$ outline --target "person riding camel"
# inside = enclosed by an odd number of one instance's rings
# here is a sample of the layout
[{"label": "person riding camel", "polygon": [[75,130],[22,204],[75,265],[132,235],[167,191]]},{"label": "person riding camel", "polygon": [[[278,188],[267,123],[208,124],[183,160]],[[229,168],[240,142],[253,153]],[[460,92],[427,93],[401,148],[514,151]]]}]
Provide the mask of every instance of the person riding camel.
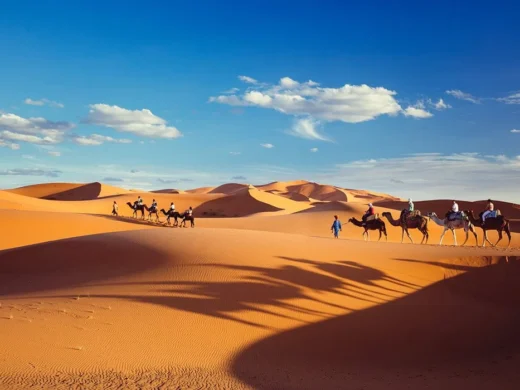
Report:
[{"label": "person riding camel", "polygon": [[141,206],[143,205],[143,201],[141,197],[139,195],[138,198],[136,202],[134,202],[134,210],[137,206]]},{"label": "person riding camel", "polygon": [[456,217],[459,213],[459,207],[455,200],[454,200],[452,204],[452,206],[451,210],[447,212],[446,217],[448,220],[452,220],[456,218]]},{"label": "person riding camel", "polygon": [[414,209],[414,205],[412,200],[410,197],[408,200],[408,209],[404,209],[401,213],[401,221],[404,223],[409,214],[413,213]]},{"label": "person riding camel", "polygon": [[368,209],[362,217],[362,225],[365,226],[367,221],[367,218],[373,215],[375,215],[375,211],[373,206],[372,203],[370,203],[368,204],[369,208]]},{"label": "person riding camel", "polygon": [[155,199],[153,199],[151,206],[151,210],[156,211],[157,211],[157,207],[158,207],[157,203]]},{"label": "person riding camel", "polygon": [[193,210],[191,206],[190,206],[188,210],[186,211],[186,215],[190,216],[191,218],[193,211]]},{"label": "person riding camel", "polygon": [[486,208],[482,215],[482,221],[481,225],[483,226],[485,222],[486,217],[490,214],[494,212],[494,205],[491,199],[488,199]]},{"label": "person riding camel", "polygon": [[175,207],[174,202],[171,202],[170,209],[169,208],[170,213],[175,211]]}]

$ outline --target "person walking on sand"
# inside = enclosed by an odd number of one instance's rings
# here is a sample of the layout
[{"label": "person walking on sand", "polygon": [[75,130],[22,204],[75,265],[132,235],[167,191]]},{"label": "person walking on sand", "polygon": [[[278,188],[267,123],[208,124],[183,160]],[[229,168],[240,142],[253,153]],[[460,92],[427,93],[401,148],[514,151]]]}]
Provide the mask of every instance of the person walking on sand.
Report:
[{"label": "person walking on sand", "polygon": [[118,206],[116,201],[114,201],[113,206],[112,215],[118,216]]},{"label": "person walking on sand", "polygon": [[336,216],[335,214],[333,223],[331,229],[331,230],[334,234],[334,236],[335,238],[339,238],[339,231],[342,231],[342,227],[337,215]]}]

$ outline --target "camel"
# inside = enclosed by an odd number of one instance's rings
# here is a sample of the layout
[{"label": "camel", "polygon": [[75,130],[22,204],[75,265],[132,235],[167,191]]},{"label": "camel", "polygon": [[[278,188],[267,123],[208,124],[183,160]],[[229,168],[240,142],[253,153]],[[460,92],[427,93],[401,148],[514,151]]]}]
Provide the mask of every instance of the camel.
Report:
[{"label": "camel", "polygon": [[166,216],[167,216],[167,221],[166,219],[167,224],[170,224],[170,218],[173,217],[175,222],[174,223],[174,227],[178,226],[178,218],[182,218],[181,225],[182,227],[186,227],[185,224],[188,219],[191,223],[191,227],[194,227],[194,218],[193,216],[189,216],[186,212],[184,213],[180,213],[177,211],[167,211],[161,208],[161,212]]},{"label": "camel", "polygon": [[365,226],[363,226],[363,221],[358,221],[355,217],[348,219],[348,222],[353,224],[356,226],[364,228],[363,236],[365,241],[369,240],[369,230],[379,230],[379,237],[378,242],[381,238],[383,232],[384,233],[386,242],[388,240],[385,222],[380,219],[375,219],[367,222]]},{"label": "camel", "polygon": [[382,216],[387,218],[392,226],[400,226],[402,229],[402,238],[401,243],[403,243],[405,231],[412,244],[413,240],[408,230],[409,229],[417,229],[424,235],[421,241],[421,245],[425,240],[425,244],[427,244],[429,236],[428,229],[428,220],[426,217],[419,215],[413,217],[409,217],[406,219],[406,223],[402,223],[400,219],[398,220],[394,220],[392,214],[389,212],[383,212]]},{"label": "camel", "polygon": [[[126,203],[133,211],[132,217],[137,218],[137,212],[138,210],[141,211],[141,218],[144,219],[144,210],[146,206],[144,205],[139,206],[139,205],[135,204],[138,203],[136,202],[135,201],[133,206],[130,202],[126,202]],[[134,206],[135,205],[135,208]]]},{"label": "camel", "polygon": [[148,208],[146,204],[144,204],[144,209],[149,213],[148,216],[148,220],[152,221],[151,220],[152,213],[156,215],[156,219],[155,222],[160,222],[159,214],[157,210],[157,209]]},{"label": "camel", "polygon": [[[509,220],[504,217],[500,212],[500,210],[496,210],[496,217],[487,217],[483,226],[482,224],[482,213],[479,214],[479,218],[477,220],[475,217],[472,210],[463,212],[468,216],[470,222],[476,226],[479,226],[483,231],[483,240],[482,247],[485,247],[486,240],[492,247],[496,247],[503,237],[503,231],[505,231],[507,235],[509,240],[507,248],[509,248],[511,241],[511,235],[509,223]],[[494,245],[490,242],[487,236],[487,230],[497,230],[499,237],[497,241]]]},{"label": "camel", "polygon": [[449,218],[441,219],[436,215],[433,211],[432,213],[428,213],[428,217],[432,220],[438,225],[444,228],[444,229],[441,235],[439,245],[441,245],[445,234],[449,229],[453,233],[454,245],[457,246],[457,240],[455,232],[456,229],[464,229],[466,236],[465,240],[462,246],[464,246],[468,240],[469,236],[469,231],[471,231],[475,238],[475,246],[478,246],[478,241],[476,232],[474,227],[472,223],[466,218],[453,220],[447,220]]}]

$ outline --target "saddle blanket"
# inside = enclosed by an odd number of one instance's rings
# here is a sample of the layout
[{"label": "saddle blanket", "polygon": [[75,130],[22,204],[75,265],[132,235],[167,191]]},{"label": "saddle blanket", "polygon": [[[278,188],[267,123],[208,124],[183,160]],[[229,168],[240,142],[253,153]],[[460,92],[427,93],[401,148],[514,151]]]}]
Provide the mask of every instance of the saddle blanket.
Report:
[{"label": "saddle blanket", "polygon": [[495,218],[500,215],[498,211],[499,210],[495,210],[493,211],[492,211],[488,214],[487,214],[485,218],[487,219],[490,218]]},{"label": "saddle blanket", "polygon": [[462,220],[464,217],[464,216],[463,212],[450,212],[448,215],[448,221]]},{"label": "saddle blanket", "polygon": [[367,223],[368,222],[379,219],[379,214],[376,213],[376,214],[368,216],[366,219]]}]

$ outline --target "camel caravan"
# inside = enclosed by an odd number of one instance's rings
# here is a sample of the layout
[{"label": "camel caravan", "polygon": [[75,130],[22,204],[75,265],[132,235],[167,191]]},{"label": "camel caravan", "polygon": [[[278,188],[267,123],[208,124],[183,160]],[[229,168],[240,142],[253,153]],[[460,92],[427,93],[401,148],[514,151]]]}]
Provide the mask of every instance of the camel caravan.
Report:
[{"label": "camel caravan", "polygon": [[[408,198],[408,208],[401,211],[400,218],[395,220],[390,212],[383,212],[381,216],[375,212],[373,205],[369,203],[369,207],[360,221],[355,218],[350,218],[348,222],[364,229],[363,234],[365,241],[369,240],[369,230],[375,230],[379,231],[379,242],[383,233],[387,241],[387,234],[386,225],[381,217],[386,218],[391,225],[397,227],[401,227],[402,233],[401,243],[403,243],[405,233],[413,244],[413,240],[409,233],[409,229],[417,229],[422,233],[423,237],[421,243],[427,244],[429,236],[428,227],[428,222],[431,220],[438,225],[444,228],[440,238],[439,246],[441,245],[445,234],[450,229],[454,239],[454,243],[457,247],[457,242],[455,230],[460,229],[464,229],[465,235],[465,240],[462,246],[464,246],[468,240],[470,231],[475,238],[475,246],[478,246],[478,239],[475,227],[481,227],[483,234],[482,247],[485,247],[486,242],[493,246],[497,246],[503,237],[503,231],[508,237],[508,249],[511,242],[511,234],[509,220],[504,217],[499,210],[495,210],[493,202],[488,198],[486,209],[480,213],[476,219],[472,210],[459,211],[458,204],[454,200],[451,209],[445,215],[443,219],[439,218],[434,212],[427,213],[427,217],[421,214],[420,210],[415,210],[412,200]],[[487,230],[497,230],[499,237],[495,244],[491,243],[487,236]]]},{"label": "camel caravan", "polygon": [[[190,205],[189,209],[182,213],[176,211],[174,203],[172,201],[168,210],[162,209],[159,211],[167,217],[166,222],[167,225],[171,225],[170,219],[173,218],[174,222],[173,226],[175,227],[179,226],[179,219],[181,219],[180,227],[186,227],[186,221],[190,221],[192,229],[195,225],[192,207]],[[137,212],[141,211],[141,219],[145,220],[145,211],[148,212],[148,221],[152,221],[152,215],[155,215],[155,222],[159,223],[160,221],[158,205],[154,198],[150,207],[143,203],[142,197],[138,196],[138,198],[132,205],[129,201],[125,203],[133,210],[132,218],[137,218]],[[112,215],[119,216],[118,211],[118,206],[116,201],[114,201],[113,206]]]}]

